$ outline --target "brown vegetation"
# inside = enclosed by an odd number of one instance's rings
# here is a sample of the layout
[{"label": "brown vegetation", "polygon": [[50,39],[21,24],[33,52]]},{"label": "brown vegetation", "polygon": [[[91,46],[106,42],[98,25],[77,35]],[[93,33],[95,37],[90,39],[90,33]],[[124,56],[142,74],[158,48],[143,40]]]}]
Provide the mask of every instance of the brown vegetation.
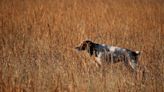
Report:
[{"label": "brown vegetation", "polygon": [[[85,0],[12,0],[1,0],[0,3],[0,92],[74,92],[164,92],[164,19],[164,0]],[[86,39],[90,39],[96,42],[119,46],[141,51],[140,64],[140,70],[136,75],[128,71],[121,62],[114,65],[104,65],[103,68],[97,68],[94,63],[92,58],[91,58],[85,53],[77,53],[73,48]]]}]

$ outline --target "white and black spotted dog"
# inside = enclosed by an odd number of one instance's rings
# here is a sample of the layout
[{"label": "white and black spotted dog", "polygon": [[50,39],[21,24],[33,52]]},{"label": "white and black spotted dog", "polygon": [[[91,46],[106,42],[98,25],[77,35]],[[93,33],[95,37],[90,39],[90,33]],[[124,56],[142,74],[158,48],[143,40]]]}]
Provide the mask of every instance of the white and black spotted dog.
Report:
[{"label": "white and black spotted dog", "polygon": [[96,63],[100,66],[101,66],[103,62],[113,63],[120,62],[120,61],[124,62],[125,65],[129,65],[133,70],[136,70],[138,63],[138,57],[140,54],[140,52],[138,51],[134,51],[124,48],[117,47],[103,44],[98,44],[93,42],[89,40],[85,40],[87,41],[84,41],[80,44],[81,45],[75,48],[76,49],[79,51],[84,51],[86,50],[90,55],[91,56],[95,56],[96,60]]}]

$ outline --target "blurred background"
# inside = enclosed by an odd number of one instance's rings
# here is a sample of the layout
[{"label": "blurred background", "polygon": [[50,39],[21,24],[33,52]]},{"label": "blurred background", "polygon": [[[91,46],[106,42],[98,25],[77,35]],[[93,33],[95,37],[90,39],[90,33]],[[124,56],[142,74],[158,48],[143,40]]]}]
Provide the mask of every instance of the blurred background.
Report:
[{"label": "blurred background", "polygon": [[[164,6],[164,0],[0,0],[0,92],[164,92]],[[102,43],[141,51],[141,55],[139,59],[140,69],[135,75],[126,68],[121,62],[113,65],[105,65],[101,68],[96,67],[93,58],[90,58],[86,52],[78,53],[73,49],[85,39],[89,39],[97,43],[104,44]]]}]

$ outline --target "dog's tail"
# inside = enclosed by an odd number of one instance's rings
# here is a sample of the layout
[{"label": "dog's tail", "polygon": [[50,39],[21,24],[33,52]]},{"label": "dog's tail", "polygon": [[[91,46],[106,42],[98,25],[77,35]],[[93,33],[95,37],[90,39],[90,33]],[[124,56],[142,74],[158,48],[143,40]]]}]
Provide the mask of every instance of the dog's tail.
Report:
[{"label": "dog's tail", "polygon": [[136,55],[140,55],[140,51],[135,51]]}]

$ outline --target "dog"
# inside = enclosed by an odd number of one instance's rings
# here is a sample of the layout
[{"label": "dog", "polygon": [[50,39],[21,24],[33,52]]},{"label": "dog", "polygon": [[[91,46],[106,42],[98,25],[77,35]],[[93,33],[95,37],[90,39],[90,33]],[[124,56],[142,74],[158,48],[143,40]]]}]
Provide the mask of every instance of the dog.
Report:
[{"label": "dog", "polygon": [[109,63],[113,63],[122,62],[120,61],[124,62],[125,65],[129,65],[133,70],[136,70],[138,63],[138,56],[140,55],[140,51],[133,51],[126,48],[122,48],[114,46],[113,46],[102,44],[95,43],[89,40],[87,40],[83,41],[80,45],[80,46],[74,48],[78,51],[86,51],[88,52],[90,56],[94,56],[96,60],[96,62],[99,66],[103,65],[101,64],[105,62]]}]

